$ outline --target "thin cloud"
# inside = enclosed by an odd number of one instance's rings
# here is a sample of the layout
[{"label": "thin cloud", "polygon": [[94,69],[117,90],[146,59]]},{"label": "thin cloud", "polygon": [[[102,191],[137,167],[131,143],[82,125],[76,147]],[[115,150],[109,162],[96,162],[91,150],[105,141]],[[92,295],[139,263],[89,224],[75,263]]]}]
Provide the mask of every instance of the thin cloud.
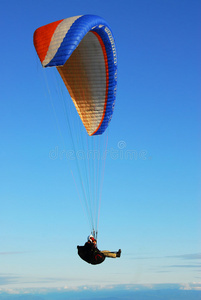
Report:
[{"label": "thin cloud", "polygon": [[10,252],[12,251],[8,252],[10,251],[6,252],[0,252],[0,255],[10,255],[23,254],[28,252],[23,251],[25,252],[21,251],[16,251]]},{"label": "thin cloud", "polygon": [[177,264],[179,265],[174,265],[168,266],[171,268],[201,268],[201,264],[191,264],[181,265]]},{"label": "thin cloud", "polygon": [[[176,258],[186,260],[200,260],[201,258],[201,253],[193,253],[191,254],[174,255],[168,256],[159,256],[161,257],[157,256],[134,256],[130,257],[131,259],[142,260],[157,259],[172,258]],[[131,254],[127,255],[130,256],[131,256]]]},{"label": "thin cloud", "polygon": [[134,256],[131,254],[127,254],[127,255],[129,258],[130,259],[142,260],[157,259],[171,258],[175,258],[187,260],[192,260],[190,259],[196,260],[201,259],[201,253],[190,253],[188,254],[171,255],[165,256]]},{"label": "thin cloud", "polygon": [[[67,291],[80,291],[80,292],[88,290],[89,291],[99,291],[112,290],[116,291],[121,290],[146,290],[153,289],[154,287],[154,285],[134,285],[130,284],[126,285],[107,285],[100,284],[102,285],[93,285],[75,286],[65,285],[65,286],[57,288],[40,288],[32,289],[34,288],[20,289],[11,289],[17,294],[18,294],[20,290],[20,293],[25,294],[29,292],[36,293],[50,293],[59,292],[61,293]],[[11,290],[6,288],[4,291],[5,292]],[[0,290],[3,291],[3,289]]]},{"label": "thin cloud", "polygon": [[193,282],[195,283],[190,283],[182,284],[180,288],[180,290],[190,290],[201,291],[201,283],[199,282]]},{"label": "thin cloud", "polygon": [[19,277],[10,275],[5,275],[1,276],[0,274],[0,285],[6,285],[10,284],[17,283],[19,279]]},{"label": "thin cloud", "polygon": [[201,253],[195,253],[191,254],[177,255],[171,256],[167,256],[167,258],[179,258],[187,260],[196,260],[201,259]]},{"label": "thin cloud", "polygon": [[[55,283],[59,284],[66,283],[64,282],[72,283],[75,281],[80,281],[84,280],[81,278],[77,278],[69,277],[71,278],[63,277],[27,277],[20,276],[13,274],[0,274],[0,286],[4,286],[4,285],[8,286],[12,286],[12,284],[20,283],[22,285],[36,284],[43,285]],[[2,289],[3,288],[0,288],[0,292]]]},{"label": "thin cloud", "polygon": [[153,290],[151,291],[164,290],[168,290],[166,289],[172,290],[189,289],[193,289],[193,287],[199,288],[200,284],[198,282],[197,284],[191,285],[185,286],[187,285],[171,284],[131,284],[109,285],[90,285],[74,286],[66,285],[62,287],[54,288],[37,288],[11,289],[7,288],[3,289],[0,289],[0,293],[5,292],[15,294],[30,294],[28,293],[35,294],[45,294],[48,296],[49,293],[56,293],[63,294],[63,293],[76,291],[77,292],[87,291],[92,292],[111,291],[115,292],[124,291],[136,292],[137,291],[146,291]]}]

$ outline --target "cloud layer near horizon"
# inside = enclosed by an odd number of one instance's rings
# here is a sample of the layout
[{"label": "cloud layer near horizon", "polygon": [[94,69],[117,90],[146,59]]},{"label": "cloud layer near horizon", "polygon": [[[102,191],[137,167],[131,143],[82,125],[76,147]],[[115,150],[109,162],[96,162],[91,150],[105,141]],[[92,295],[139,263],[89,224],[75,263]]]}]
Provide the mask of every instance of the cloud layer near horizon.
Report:
[{"label": "cloud layer near horizon", "polygon": [[[170,290],[201,291],[201,282],[193,282],[195,283],[175,284],[138,284],[116,285],[97,285],[79,286],[75,287],[71,286],[66,286],[58,288],[25,288],[27,289],[19,288],[0,288],[0,295],[4,293],[9,294],[17,294],[15,295],[23,294],[21,295],[28,294],[42,294],[57,293],[61,293],[77,291],[77,292],[88,291],[92,292],[99,291],[131,291],[136,292],[134,291],[165,290]],[[9,283],[9,280],[16,280],[16,278],[11,276],[12,277],[4,277],[0,276],[0,283],[6,284]]]}]

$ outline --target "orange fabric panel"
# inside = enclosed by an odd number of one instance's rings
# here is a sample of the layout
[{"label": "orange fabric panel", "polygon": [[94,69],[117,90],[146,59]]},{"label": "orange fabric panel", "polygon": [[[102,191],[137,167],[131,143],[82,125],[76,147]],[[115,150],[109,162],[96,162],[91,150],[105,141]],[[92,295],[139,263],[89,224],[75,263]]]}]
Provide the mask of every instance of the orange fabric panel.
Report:
[{"label": "orange fabric panel", "polygon": [[34,45],[41,62],[42,63],[45,58],[54,32],[59,24],[63,21],[63,19],[58,21],[57,21],[43,26],[37,29],[34,33]]},{"label": "orange fabric panel", "polygon": [[105,114],[107,104],[108,90],[108,82],[109,78],[107,58],[105,47],[102,40],[98,34],[94,34],[90,30],[80,43],[63,66],[56,66],[67,88],[76,108],[79,115],[89,135],[94,135],[100,127],[103,121]]},{"label": "orange fabric panel", "polygon": [[85,73],[85,70],[82,65],[82,59],[79,52],[77,48],[72,54],[71,56],[64,65],[57,68],[68,90],[73,102],[82,121],[88,133],[92,123],[92,115],[90,112],[94,112],[94,108],[91,102],[86,99],[92,99],[91,93],[87,77]]}]

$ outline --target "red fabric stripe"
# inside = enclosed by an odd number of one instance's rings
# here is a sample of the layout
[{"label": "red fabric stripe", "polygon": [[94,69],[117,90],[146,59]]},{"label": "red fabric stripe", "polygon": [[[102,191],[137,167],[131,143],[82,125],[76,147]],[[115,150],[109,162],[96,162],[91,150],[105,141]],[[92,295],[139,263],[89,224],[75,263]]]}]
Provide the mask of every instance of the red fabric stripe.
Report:
[{"label": "red fabric stripe", "polygon": [[90,31],[94,34],[95,34],[99,41],[102,48],[103,53],[105,62],[106,76],[106,89],[105,98],[104,109],[103,113],[102,118],[98,127],[91,135],[91,136],[95,134],[99,129],[104,119],[106,110],[108,94],[109,77],[108,66],[108,62],[107,55],[104,43],[102,39],[98,33],[93,31]]},{"label": "red fabric stripe", "polygon": [[43,26],[37,29],[36,30],[34,33],[34,38],[33,36],[34,44],[35,48],[42,64],[46,56],[51,40],[55,30],[56,30],[57,26],[64,20],[60,20]]}]

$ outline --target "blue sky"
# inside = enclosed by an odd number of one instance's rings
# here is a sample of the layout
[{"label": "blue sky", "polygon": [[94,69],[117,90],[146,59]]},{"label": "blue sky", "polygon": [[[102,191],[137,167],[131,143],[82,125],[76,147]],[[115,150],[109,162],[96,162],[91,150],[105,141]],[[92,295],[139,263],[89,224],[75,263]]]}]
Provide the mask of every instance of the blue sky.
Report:
[{"label": "blue sky", "polygon": [[[200,11],[201,5],[200,1],[145,0],[139,1],[88,1],[75,0],[71,1],[25,1],[3,0],[1,4],[1,32],[0,115],[1,163],[0,176],[1,180],[0,197],[1,204],[0,217],[0,291],[15,293],[29,290],[52,289],[74,289],[95,286],[99,288],[123,286],[165,284],[177,284],[184,289],[201,289],[200,216],[200,141],[199,137],[200,125]],[[110,154],[115,152],[117,156],[107,156],[99,228],[99,247],[103,249],[116,250],[122,247],[122,258],[117,260],[107,259],[102,265],[94,267],[81,261],[76,253],[76,245],[84,243],[89,232],[87,222],[80,204],[70,171],[64,159],[51,159],[50,153],[57,148],[62,150],[62,143],[58,131],[50,98],[56,101],[54,91],[49,95],[45,77],[49,75],[42,69],[33,45],[33,34],[36,28],[57,20],[83,14],[92,14],[101,16],[109,22],[115,36],[118,58],[118,87],[115,111],[109,130],[108,150]],[[133,151],[137,154],[133,159],[126,157],[127,151]]]}]

